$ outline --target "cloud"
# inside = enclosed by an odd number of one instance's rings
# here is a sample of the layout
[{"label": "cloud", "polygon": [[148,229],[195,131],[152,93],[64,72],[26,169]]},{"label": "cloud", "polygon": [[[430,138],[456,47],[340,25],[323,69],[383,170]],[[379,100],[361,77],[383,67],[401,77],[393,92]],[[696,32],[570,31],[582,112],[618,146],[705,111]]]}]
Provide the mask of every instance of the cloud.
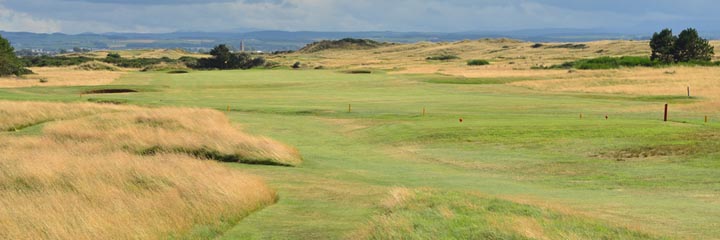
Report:
[{"label": "cloud", "polygon": [[[7,12],[27,14],[16,18],[34,20],[36,24],[24,24],[30,31],[47,31],[55,29],[71,33],[85,32],[132,31],[152,32],[185,31],[220,31],[236,29],[306,30],[323,31],[365,31],[374,30],[447,32],[456,31],[511,30],[541,28],[564,28],[653,29],[659,26],[695,27],[712,26],[719,20],[714,11],[720,4],[710,0],[686,0],[681,3],[668,0],[639,0],[635,1],[617,0],[594,1],[557,0],[362,0],[205,0],[44,0],[0,0]],[[0,28],[5,28],[9,24],[2,22]]]},{"label": "cloud", "polygon": [[61,29],[59,25],[56,21],[36,18],[26,13],[18,12],[12,10],[0,5],[0,29],[7,31],[28,31],[44,33],[48,33],[57,32]]}]

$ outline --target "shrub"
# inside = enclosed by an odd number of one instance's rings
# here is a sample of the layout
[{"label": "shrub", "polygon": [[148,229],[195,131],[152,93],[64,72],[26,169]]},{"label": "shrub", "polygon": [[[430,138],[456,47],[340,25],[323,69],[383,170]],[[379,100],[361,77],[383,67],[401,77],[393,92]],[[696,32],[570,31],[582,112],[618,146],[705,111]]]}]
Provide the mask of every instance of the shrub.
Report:
[{"label": "shrub", "polygon": [[467,65],[472,66],[476,66],[489,65],[490,63],[489,61],[485,60],[477,59],[473,59],[475,60],[469,60],[467,63]]},{"label": "shrub", "polygon": [[346,73],[353,74],[371,74],[372,72],[371,70],[361,69],[356,69],[354,70],[350,70],[346,71]]},{"label": "shrub", "polygon": [[301,68],[301,62],[295,62],[292,66],[293,69],[297,69]]},{"label": "shrub", "polygon": [[532,45],[531,44],[531,48],[539,48],[544,46],[544,45],[540,43],[536,43]]},{"label": "shrub", "polygon": [[77,57],[55,56],[34,56],[32,57],[24,57],[19,59],[25,64],[23,65],[30,67],[51,67],[72,66],[79,65],[83,63],[94,61],[94,59],[86,57]]},{"label": "shrub", "polygon": [[447,54],[445,55],[431,56],[426,58],[426,60],[446,61],[457,59],[461,58],[455,55],[447,55]]},{"label": "shrub", "polygon": [[585,44],[562,44],[558,45],[550,46],[547,48],[558,48],[575,49],[583,49],[590,48]]},{"label": "shrub", "polygon": [[651,60],[647,57],[637,57],[625,56],[620,58],[612,57],[602,57],[590,59],[585,59],[579,60],[572,62],[566,62],[562,64],[558,65],[554,65],[548,68],[557,69],[569,69],[571,68],[588,70],[591,69],[611,69],[623,67],[635,67],[640,66],[649,67],[661,65],[660,62]]}]

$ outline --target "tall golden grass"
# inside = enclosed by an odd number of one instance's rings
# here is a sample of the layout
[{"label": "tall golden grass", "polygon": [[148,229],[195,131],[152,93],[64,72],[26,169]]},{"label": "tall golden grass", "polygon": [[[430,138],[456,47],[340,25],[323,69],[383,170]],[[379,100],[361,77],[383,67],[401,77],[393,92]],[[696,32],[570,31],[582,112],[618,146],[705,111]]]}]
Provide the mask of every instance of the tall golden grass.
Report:
[{"label": "tall golden grass", "polygon": [[0,101],[0,131],[12,131],[36,124],[49,121],[73,118],[117,110],[121,107],[111,106],[103,106],[88,103],[84,104],[43,103],[39,102],[28,102]]},{"label": "tall golden grass", "polygon": [[128,72],[126,71],[92,71],[80,70],[75,67],[35,67],[30,69],[36,74],[26,75],[19,77],[4,77],[0,78],[0,88],[14,88],[40,86],[92,86],[108,84],[118,79]]},{"label": "tall golden grass", "polygon": [[258,163],[284,165],[297,165],[301,163],[301,158],[297,150],[286,145],[268,138],[252,136],[242,133],[232,126],[223,113],[214,110],[177,108],[145,109],[137,109],[130,111],[100,114],[85,118],[49,124],[44,130],[45,135],[61,141],[69,141],[82,142],[86,141],[101,142],[107,147],[115,149],[121,148],[141,153],[170,152],[178,152],[193,153],[211,157],[221,157],[221,160],[237,161],[247,163]]},{"label": "tall golden grass", "polygon": [[209,110],[171,108],[149,109],[137,107],[88,104],[14,102],[2,101],[0,105],[0,124],[5,126],[49,120],[40,136],[19,136],[0,133],[0,239],[135,239],[206,238],[215,236],[252,211],[275,202],[277,195],[259,178],[224,166],[215,161],[201,160],[188,154],[170,151],[158,151],[151,155],[139,155],[135,150],[150,146],[191,149],[201,147],[257,159],[284,159],[289,156],[299,162],[299,156],[293,148],[266,138],[249,136],[234,128],[220,112]]},{"label": "tall golden grass", "polygon": [[190,237],[209,233],[197,232],[203,225],[218,229],[220,221],[236,221],[250,212],[274,202],[277,196],[261,179],[220,165],[213,161],[201,161],[184,155],[162,154],[150,157],[143,157],[120,151],[105,151],[101,143],[61,143],[46,137],[0,137],[0,239],[165,239],[169,236]]},{"label": "tall golden grass", "polygon": [[[580,49],[556,48],[548,46],[557,46],[564,43],[543,43],[544,47],[534,48],[532,42],[526,42],[508,39],[482,39],[453,42],[443,42],[433,43],[425,42],[410,44],[395,44],[373,49],[359,50],[334,49],[312,53],[296,53],[285,56],[271,56],[270,60],[289,66],[297,60],[311,66],[321,66],[333,68],[368,68],[393,70],[400,73],[433,73],[437,72],[456,75],[460,72],[467,74],[482,74],[483,70],[489,70],[499,69],[503,70],[524,69],[541,65],[547,66],[573,60],[606,56],[650,56],[650,49],[648,41],[630,41],[620,40],[587,42],[574,44],[585,44],[588,48]],[[450,61],[427,61],[426,57],[438,55],[456,55],[461,59]],[[465,61],[470,59],[483,59],[491,61],[492,65],[468,67]],[[711,41],[712,45],[720,47],[720,41]],[[716,55],[715,60],[720,59],[720,55]]]},{"label": "tall golden grass", "polygon": [[689,111],[715,114],[720,112],[720,85],[717,77],[720,73],[720,67],[673,67],[671,68],[631,68],[608,70],[595,70],[581,71],[540,81],[532,80],[510,83],[510,85],[520,86],[543,91],[615,94],[642,96],[671,96],[680,97],[687,96],[687,88],[690,87],[692,97],[696,97],[697,101],[691,103],[674,106],[674,108]]}]

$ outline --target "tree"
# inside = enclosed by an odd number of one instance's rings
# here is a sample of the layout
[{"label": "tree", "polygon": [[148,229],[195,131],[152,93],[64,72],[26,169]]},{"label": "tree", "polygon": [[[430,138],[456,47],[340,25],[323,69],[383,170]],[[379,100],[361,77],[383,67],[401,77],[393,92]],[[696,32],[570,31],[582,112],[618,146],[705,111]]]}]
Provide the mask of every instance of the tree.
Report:
[{"label": "tree", "polygon": [[652,38],[650,44],[652,51],[651,60],[655,61],[656,60],[667,63],[673,63],[675,60],[675,47],[677,39],[673,34],[672,30],[668,29],[664,29],[659,33],[654,33]]},{"label": "tree", "polygon": [[189,66],[202,69],[249,69],[255,67],[261,66],[265,64],[265,59],[261,57],[254,57],[250,54],[246,53],[241,53],[233,54],[226,45],[222,44],[217,46],[210,51],[211,58],[207,58],[197,59],[196,64],[187,65]]},{"label": "tree", "polygon": [[16,56],[13,48],[8,40],[0,36],[0,76],[5,76],[14,75],[18,76],[29,72],[29,70],[25,69],[21,61]]},{"label": "tree", "polygon": [[714,53],[714,47],[711,46],[707,40],[700,37],[696,29],[688,28],[680,33],[677,39],[675,46],[675,50],[674,54],[676,62],[701,61],[710,61]]},{"label": "tree", "polygon": [[211,50],[209,54],[213,56],[212,64],[215,68],[222,69],[230,69],[232,64],[234,64],[233,61],[234,60],[229,48],[224,44],[220,44]]}]

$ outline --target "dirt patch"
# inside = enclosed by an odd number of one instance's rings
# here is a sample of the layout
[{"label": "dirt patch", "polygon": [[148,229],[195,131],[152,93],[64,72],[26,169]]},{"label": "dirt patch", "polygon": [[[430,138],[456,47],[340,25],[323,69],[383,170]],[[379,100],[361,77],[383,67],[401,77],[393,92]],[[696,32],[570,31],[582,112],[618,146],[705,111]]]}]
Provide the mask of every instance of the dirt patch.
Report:
[{"label": "dirt patch", "polygon": [[97,89],[84,91],[83,94],[106,94],[125,93],[134,93],[139,91],[131,89],[125,89],[119,88],[117,89]]}]

